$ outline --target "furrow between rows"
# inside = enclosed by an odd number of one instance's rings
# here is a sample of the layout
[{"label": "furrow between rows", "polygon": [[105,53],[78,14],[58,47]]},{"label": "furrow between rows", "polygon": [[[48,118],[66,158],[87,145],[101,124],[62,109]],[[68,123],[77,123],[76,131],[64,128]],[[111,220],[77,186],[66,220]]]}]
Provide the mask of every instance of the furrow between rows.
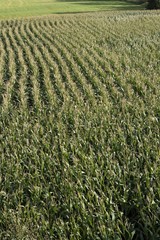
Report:
[{"label": "furrow between rows", "polygon": [[2,101],[2,96],[3,88],[2,90],[3,82],[3,74],[5,67],[5,61],[6,55],[5,48],[2,37],[1,36],[0,34],[0,105]]},{"label": "furrow between rows", "polygon": [[60,67],[58,67],[64,63],[62,62],[59,63],[59,59],[57,57],[55,60],[55,55],[53,55],[55,51],[50,52],[49,46],[50,45],[46,44],[46,39],[42,37],[40,38],[39,34],[35,32],[37,31],[36,30],[35,26],[33,26],[29,25],[28,27],[31,34],[32,31],[32,35],[34,44],[36,44],[39,52],[44,60],[47,67],[49,71],[50,81],[48,84],[52,84],[52,88],[55,92],[60,102],[61,105],[65,98],[69,98],[69,91],[67,91],[66,87],[63,82],[62,75],[63,77],[64,71],[62,74]]},{"label": "furrow between rows", "polygon": [[63,71],[63,75],[67,73],[66,77],[65,75],[62,76],[66,78],[64,79],[63,80],[65,85],[67,83],[69,88],[70,86],[72,90],[75,94],[78,93],[77,99],[81,99],[83,96],[87,101],[87,97],[85,97],[87,93],[87,89],[84,90],[85,85],[79,83],[81,82],[82,78],[79,72],[75,66],[76,66],[76,62],[75,64],[70,57],[70,53],[62,46],[58,40],[55,35],[51,36],[43,29],[43,32],[42,30],[42,26],[38,26],[37,24],[36,28],[40,31],[37,31],[41,33],[41,38],[45,39],[50,47],[51,52],[55,55],[55,54],[58,55],[60,61],[61,58],[61,67],[64,72]]},{"label": "furrow between rows", "polygon": [[3,76],[2,97],[2,107],[4,111],[7,111],[8,107],[9,108],[11,101],[12,90],[15,82],[16,80],[16,67],[15,58],[16,58],[12,44],[10,40],[8,31],[7,28],[5,32],[5,29],[2,33],[2,38],[4,43],[6,55],[5,60],[4,72]]},{"label": "furrow between rows", "polygon": [[13,46],[16,52],[16,57],[17,73],[16,71],[17,78],[13,88],[12,97],[12,103],[13,105],[17,105],[17,101],[20,105],[20,108],[26,109],[27,108],[27,104],[26,87],[27,71],[27,67],[23,57],[23,52],[21,48],[17,43],[16,41],[14,32],[13,32],[10,34]]},{"label": "furrow between rows", "polygon": [[37,67],[35,60],[34,62],[34,57],[27,43],[28,40],[27,39],[25,36],[25,32],[23,30],[23,25],[21,25],[14,29],[15,39],[17,43],[21,48],[22,49],[23,57],[27,70],[26,87],[25,89],[27,97],[27,104],[28,108],[35,108],[33,107],[39,108],[41,105],[41,103],[39,95],[39,88],[38,83],[36,79],[38,70]]},{"label": "furrow between rows", "polygon": [[[106,89],[108,89],[110,93],[114,84],[112,83],[111,82],[112,85],[109,90],[109,86],[107,86],[109,83],[109,81],[104,82],[104,79],[109,76],[107,76],[108,74],[108,70],[106,75],[103,68],[101,67],[104,67],[105,62],[101,62],[101,65],[103,66],[98,65],[97,67],[97,58],[99,57],[97,53],[97,52],[90,48],[90,44],[87,42],[83,42],[86,37],[82,35],[83,41],[77,37],[77,40],[75,36],[74,37],[73,41],[71,41],[69,35],[61,33],[63,34],[64,44],[68,44],[68,48],[71,49],[73,49],[78,48],[77,50],[79,50],[80,54],[77,54],[77,57],[78,58],[78,56],[81,56],[81,59],[77,59],[74,60],[78,62],[79,62],[80,67],[82,64],[83,68],[83,72],[84,70],[87,75],[87,78],[88,80],[89,78],[92,83],[95,90],[97,89],[101,90],[101,93],[98,94],[101,95],[105,98],[107,98],[107,94]],[[112,100],[115,99],[113,92],[111,92]],[[88,75],[89,71],[91,74],[92,75]],[[62,36],[61,34],[61,38],[62,40]],[[95,82],[92,81],[95,80]],[[83,60],[83,64],[82,62]],[[102,84],[101,82],[102,80]]]},{"label": "furrow between rows", "polygon": [[34,59],[37,65],[38,70],[37,73],[37,79],[39,86],[40,97],[44,105],[48,106],[49,105],[54,103],[54,96],[51,85],[50,84],[50,76],[47,64],[46,63],[41,52],[37,46],[37,38],[35,41],[34,35],[30,29],[29,24],[26,24],[24,27],[24,31],[26,34],[28,42],[28,44],[30,47],[32,54],[33,56],[34,54]]},{"label": "furrow between rows", "polygon": [[[84,71],[85,69],[84,64],[84,62],[82,66],[82,61],[84,60],[80,60],[81,56],[82,55],[78,56],[75,50],[75,48],[69,48],[67,44],[62,39],[66,36],[59,36],[58,35],[54,37],[55,41],[53,42],[59,45],[59,51],[61,51],[63,56],[65,57],[66,55],[66,61],[72,70],[78,75],[78,79],[74,79],[79,88],[85,88],[85,91],[83,94],[85,94],[85,92],[88,94],[88,99],[91,98],[95,98],[96,100],[97,91],[97,87],[92,85],[91,82],[86,75]],[[47,38],[51,41],[53,35],[46,33],[45,32],[46,38]],[[44,32],[45,30],[44,25],[43,27],[41,22],[41,29],[42,27]],[[78,43],[77,46],[75,47],[78,47]]]}]

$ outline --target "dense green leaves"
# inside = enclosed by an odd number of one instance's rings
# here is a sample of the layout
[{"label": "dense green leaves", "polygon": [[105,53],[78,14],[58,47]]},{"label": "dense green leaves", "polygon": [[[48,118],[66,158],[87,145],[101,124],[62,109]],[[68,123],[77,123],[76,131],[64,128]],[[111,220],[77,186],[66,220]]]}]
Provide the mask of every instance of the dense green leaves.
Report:
[{"label": "dense green leaves", "polygon": [[160,74],[159,61],[159,40],[160,18],[158,12],[130,12],[126,13],[91,14],[72,16],[54,17],[0,22],[0,74],[1,78],[0,87],[0,162],[0,239],[85,239],[131,240],[136,239],[155,240],[160,238],[160,153],[159,147],[160,131],[160,115],[159,102],[160,98],[159,79]]},{"label": "dense green leaves", "polygon": [[160,9],[160,0],[149,0],[148,3],[148,4],[147,8],[150,9]]}]

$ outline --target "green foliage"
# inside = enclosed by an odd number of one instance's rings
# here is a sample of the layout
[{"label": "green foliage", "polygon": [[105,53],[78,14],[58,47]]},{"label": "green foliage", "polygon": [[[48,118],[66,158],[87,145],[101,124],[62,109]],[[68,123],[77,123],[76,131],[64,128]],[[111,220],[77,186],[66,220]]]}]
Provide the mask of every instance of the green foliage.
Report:
[{"label": "green foliage", "polygon": [[0,170],[0,239],[17,239],[106,240],[156,240],[160,239],[160,151],[159,147],[160,131],[160,91],[159,78],[160,74],[159,61],[160,47],[159,43],[160,29],[160,16],[158,11],[154,12],[146,11],[142,12],[122,12],[98,13],[36,18],[25,20],[4,20],[0,22]]},{"label": "green foliage", "polygon": [[148,3],[148,4],[147,8],[150,9],[160,9],[160,0],[149,0]]}]

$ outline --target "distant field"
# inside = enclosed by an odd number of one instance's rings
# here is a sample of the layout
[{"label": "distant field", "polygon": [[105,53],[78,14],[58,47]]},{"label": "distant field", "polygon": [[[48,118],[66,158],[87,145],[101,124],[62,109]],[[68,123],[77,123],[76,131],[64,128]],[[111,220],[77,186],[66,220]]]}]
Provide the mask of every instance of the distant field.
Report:
[{"label": "distant field", "polygon": [[72,1],[68,0],[33,0],[35,1],[29,0],[1,0],[0,3],[0,19],[5,18],[19,17],[32,16],[41,15],[66,13],[77,12],[95,11],[112,10],[126,10],[143,9],[146,7],[142,4],[139,4],[135,2],[130,2],[118,0],[105,0],[101,1],[99,0],[95,1],[89,0],[76,0]]},{"label": "distant field", "polygon": [[94,13],[15,20],[6,20],[0,21],[0,214],[0,239],[21,239],[102,240],[160,240],[160,234],[160,63],[160,11],[150,11],[136,12],[125,12]]}]

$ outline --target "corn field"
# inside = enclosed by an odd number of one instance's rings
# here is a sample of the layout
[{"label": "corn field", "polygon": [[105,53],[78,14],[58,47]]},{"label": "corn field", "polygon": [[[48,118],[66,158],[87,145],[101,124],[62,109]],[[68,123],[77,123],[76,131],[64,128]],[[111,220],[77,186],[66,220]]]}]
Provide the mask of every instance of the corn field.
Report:
[{"label": "corn field", "polygon": [[0,20],[0,194],[0,239],[31,239],[92,240],[160,240],[160,110],[160,11],[126,11],[126,12],[92,13],[7,20]]}]

